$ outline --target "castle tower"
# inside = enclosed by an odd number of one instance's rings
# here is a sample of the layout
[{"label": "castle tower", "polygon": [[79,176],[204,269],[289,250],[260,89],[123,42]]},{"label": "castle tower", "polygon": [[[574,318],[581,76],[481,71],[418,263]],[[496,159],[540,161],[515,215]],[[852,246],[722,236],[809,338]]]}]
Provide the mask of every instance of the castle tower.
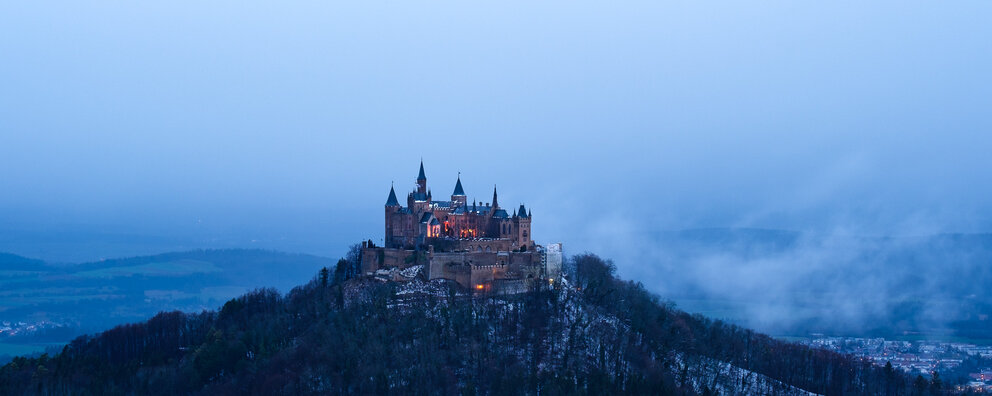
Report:
[{"label": "castle tower", "polygon": [[398,212],[401,207],[397,199],[393,186],[391,186],[385,207],[385,235],[384,242],[387,247],[391,247],[393,244],[395,214]]},{"label": "castle tower", "polygon": [[495,212],[495,211],[499,209],[498,202],[498,198],[496,186],[494,184],[494,190],[492,203],[493,209],[494,214]]},{"label": "castle tower", "polygon": [[524,205],[522,203],[517,211],[517,215],[514,219],[514,226],[516,233],[515,237],[519,246],[524,247],[528,250],[532,249],[533,245],[531,239],[531,216],[527,211]]},{"label": "castle tower", "polygon": [[417,192],[421,194],[426,194],[427,184],[427,180],[422,159],[421,161],[419,170],[419,174],[417,180]]},{"label": "castle tower", "polygon": [[394,207],[400,207],[398,200],[395,193],[394,187],[391,185],[390,191],[385,205],[387,208]]},{"label": "castle tower", "polygon": [[423,162],[421,160],[417,182],[417,189],[409,194],[407,198],[407,206],[416,216],[420,216],[425,212],[429,211],[430,203],[427,187],[427,180],[424,169]]},{"label": "castle tower", "polygon": [[460,180],[460,173],[459,175],[454,190],[451,196],[451,201],[459,203],[455,206],[465,206],[467,202],[467,196],[466,196]]}]

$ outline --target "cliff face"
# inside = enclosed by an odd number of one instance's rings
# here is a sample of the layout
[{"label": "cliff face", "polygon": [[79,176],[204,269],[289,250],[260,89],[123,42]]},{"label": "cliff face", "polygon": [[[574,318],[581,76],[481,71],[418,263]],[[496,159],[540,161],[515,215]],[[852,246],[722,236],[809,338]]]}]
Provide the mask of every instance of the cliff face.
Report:
[{"label": "cliff face", "polygon": [[823,393],[870,394],[908,391],[906,378],[836,354],[777,341],[744,329],[680,312],[665,304],[636,284],[615,279],[610,264],[592,256],[577,256],[564,280],[513,296],[471,297],[446,281],[384,282],[369,278],[344,280],[331,269],[322,270],[314,280],[283,295],[271,290],[258,290],[228,302],[217,312],[159,314],[147,322],[115,328],[94,337],[80,337],[55,356],[32,359],[20,358],[0,369],[0,393],[110,394],[243,393],[278,394],[342,393],[493,394],[689,394],[717,392],[724,394],[788,394]]}]

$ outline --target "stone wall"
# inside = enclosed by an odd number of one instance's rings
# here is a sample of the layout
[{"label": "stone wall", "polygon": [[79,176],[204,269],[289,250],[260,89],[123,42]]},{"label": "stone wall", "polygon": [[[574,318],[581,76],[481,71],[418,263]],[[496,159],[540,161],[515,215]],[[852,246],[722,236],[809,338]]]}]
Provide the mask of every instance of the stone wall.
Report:
[{"label": "stone wall", "polygon": [[521,289],[525,283],[533,281],[545,281],[546,273],[541,253],[532,251],[522,252],[493,251],[489,252],[468,251],[452,252],[419,251],[389,248],[375,247],[362,249],[362,272],[366,275],[372,275],[378,270],[398,268],[402,269],[419,264],[425,264],[428,279],[446,279],[454,281],[467,289],[482,292],[506,292]]},{"label": "stone wall", "polygon": [[361,251],[361,264],[362,274],[369,275],[380,269],[391,268],[399,268],[404,269],[417,264],[425,264],[425,255],[416,251],[410,250],[377,247],[373,248],[363,248]]},{"label": "stone wall", "polygon": [[535,260],[536,254],[531,252],[498,252],[483,253],[475,252],[471,253],[465,252],[435,252],[429,257],[429,279],[447,279],[455,281],[464,287],[474,290],[488,291],[492,286],[492,281],[507,279],[528,279],[541,278],[542,271],[539,260]]}]

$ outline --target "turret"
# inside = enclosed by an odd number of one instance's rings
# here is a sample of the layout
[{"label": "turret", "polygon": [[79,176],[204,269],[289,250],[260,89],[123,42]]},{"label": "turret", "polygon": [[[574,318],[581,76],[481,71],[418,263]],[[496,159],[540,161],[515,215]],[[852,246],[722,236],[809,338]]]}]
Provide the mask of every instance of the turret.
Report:
[{"label": "turret", "polygon": [[531,232],[530,228],[531,224],[531,217],[524,205],[521,204],[514,218],[514,229],[516,233],[515,237],[519,245],[527,250],[533,249],[531,238]]},{"label": "turret", "polygon": [[454,190],[451,196],[451,202],[458,202],[457,206],[465,206],[467,199],[463,188],[460,179],[460,173],[459,173]]},{"label": "turret", "polygon": [[492,204],[494,213],[499,208],[498,203],[498,198],[496,186],[494,184],[494,190]]},{"label": "turret", "polygon": [[426,190],[427,180],[422,160],[421,160],[417,182],[418,188],[417,192],[422,194],[426,194]]},{"label": "turret", "polygon": [[397,199],[393,186],[391,186],[387,201],[385,205],[386,207],[390,207],[394,206],[398,207],[400,206]]},{"label": "turret", "polygon": [[396,213],[402,208],[398,202],[393,186],[391,186],[385,207],[385,245],[390,247],[393,246],[394,240],[394,224]]}]

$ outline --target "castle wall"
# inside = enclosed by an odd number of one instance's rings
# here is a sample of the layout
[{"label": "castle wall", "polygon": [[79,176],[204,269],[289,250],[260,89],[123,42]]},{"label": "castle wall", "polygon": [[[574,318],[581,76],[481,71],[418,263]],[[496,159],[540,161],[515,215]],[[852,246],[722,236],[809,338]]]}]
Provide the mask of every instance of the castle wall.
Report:
[{"label": "castle wall", "polygon": [[[415,226],[414,215],[404,212],[394,211],[386,213],[386,247],[398,248],[413,247],[416,243],[417,229]],[[419,222],[415,224],[419,227]]]},{"label": "castle wall", "polygon": [[431,258],[429,264],[428,279],[450,279],[454,280],[453,276],[448,273],[452,271],[446,268],[446,266],[457,265],[461,265],[466,264],[465,253],[443,253],[435,252]]},{"label": "castle wall", "polygon": [[[517,290],[523,287],[519,284],[505,281],[519,281],[544,280],[546,263],[542,261],[542,255],[537,252],[434,252],[433,250],[421,251],[377,247],[361,249],[361,269],[364,275],[371,275],[381,269],[404,269],[417,264],[426,264],[428,279],[449,279],[470,290],[490,292]],[[560,245],[558,250],[557,267],[560,272]]]},{"label": "castle wall", "polygon": [[491,291],[496,294],[516,294],[526,292],[529,288],[530,282],[533,280],[523,279],[498,279],[493,282]]},{"label": "castle wall", "polygon": [[496,239],[480,238],[476,239],[458,240],[458,249],[465,250],[472,252],[480,252],[484,253],[489,252],[507,252],[516,249],[517,247],[513,240],[506,239]]},{"label": "castle wall", "polygon": [[[540,260],[535,260],[538,255],[532,252],[492,252],[488,253],[468,252],[435,252],[430,256],[428,268],[429,279],[447,279],[452,280],[469,289],[489,291],[495,280],[530,279],[538,279],[543,277]],[[477,289],[481,284],[484,289]]]},{"label": "castle wall", "polygon": [[434,253],[429,261],[428,268],[428,279],[445,279],[452,280],[462,286],[467,288],[471,287],[472,281],[472,277],[471,266],[468,261],[467,253]]},{"label": "castle wall", "polygon": [[379,269],[390,268],[394,267],[404,269],[417,264],[420,260],[416,251],[390,248],[377,247],[375,248],[363,248],[361,251],[361,269],[364,274],[370,275]]}]

